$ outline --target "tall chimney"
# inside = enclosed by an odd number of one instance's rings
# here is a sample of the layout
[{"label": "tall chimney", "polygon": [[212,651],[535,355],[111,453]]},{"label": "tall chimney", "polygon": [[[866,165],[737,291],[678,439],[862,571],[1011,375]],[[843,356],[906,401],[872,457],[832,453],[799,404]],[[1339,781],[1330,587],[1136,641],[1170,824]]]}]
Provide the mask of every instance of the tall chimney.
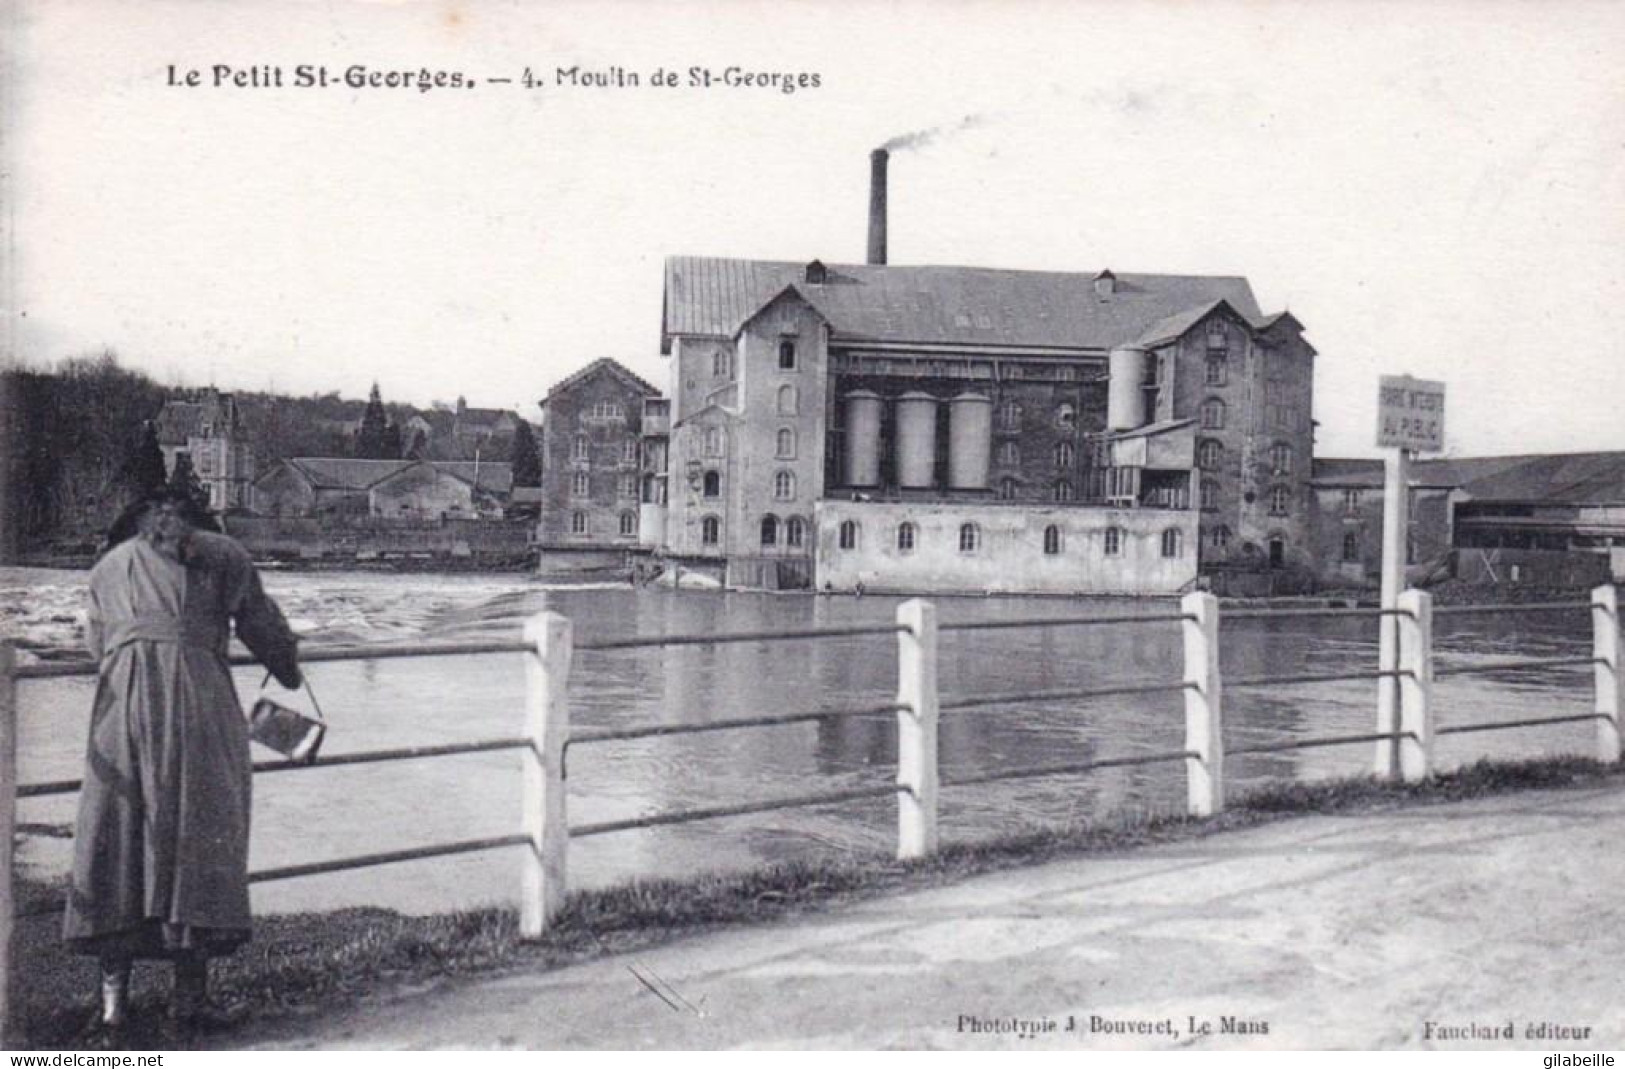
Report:
[{"label": "tall chimney", "polygon": [[871,152],[871,178],[867,262],[874,265],[883,265],[887,263],[887,170],[889,155],[887,149],[881,148]]}]

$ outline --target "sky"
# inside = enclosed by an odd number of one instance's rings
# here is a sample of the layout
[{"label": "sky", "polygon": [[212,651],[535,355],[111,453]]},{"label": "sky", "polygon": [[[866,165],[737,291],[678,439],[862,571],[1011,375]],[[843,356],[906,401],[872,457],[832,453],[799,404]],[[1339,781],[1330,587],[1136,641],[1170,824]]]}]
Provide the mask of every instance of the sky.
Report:
[{"label": "sky", "polygon": [[[511,407],[530,418],[552,384],[596,357],[611,356],[660,385],[661,264],[669,254],[860,262],[864,254],[869,149],[905,137],[891,164],[890,260],[1051,270],[1246,275],[1265,311],[1290,308],[1315,346],[1319,455],[1373,455],[1377,375],[1400,372],[1447,382],[1447,450],[1456,455],[1625,448],[1619,409],[1625,362],[1625,3],[1071,2],[533,3],[19,0],[7,10],[4,121],[8,215],[3,358],[36,365],[102,349],[170,384],[364,397],[375,380],[388,401]],[[293,88],[298,64],[465,73],[473,88]],[[728,69],[819,77],[816,88],[652,86],[652,72]],[[282,67],[283,88],[212,88],[213,65]],[[638,88],[560,87],[557,69],[637,72]],[[201,86],[170,85],[170,67],[201,72]]]}]

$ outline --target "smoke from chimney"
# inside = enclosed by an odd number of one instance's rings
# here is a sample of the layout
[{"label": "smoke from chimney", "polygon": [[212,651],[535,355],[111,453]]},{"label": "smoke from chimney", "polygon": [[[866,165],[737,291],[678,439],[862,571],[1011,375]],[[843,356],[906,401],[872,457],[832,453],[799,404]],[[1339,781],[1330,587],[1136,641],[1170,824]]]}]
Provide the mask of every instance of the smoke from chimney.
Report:
[{"label": "smoke from chimney", "polygon": [[889,153],[886,148],[878,148],[871,153],[870,199],[867,256],[867,263],[874,265],[883,265],[887,263],[887,176]]}]

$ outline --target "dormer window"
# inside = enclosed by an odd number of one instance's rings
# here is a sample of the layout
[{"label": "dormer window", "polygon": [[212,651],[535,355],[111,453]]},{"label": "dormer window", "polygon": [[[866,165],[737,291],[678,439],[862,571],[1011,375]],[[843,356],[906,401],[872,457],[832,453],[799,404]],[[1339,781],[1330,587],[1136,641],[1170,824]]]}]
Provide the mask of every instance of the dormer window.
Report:
[{"label": "dormer window", "polygon": [[827,269],[821,261],[815,260],[807,264],[804,271],[804,278],[807,283],[818,285],[825,284],[827,279]]},{"label": "dormer window", "polygon": [[1110,297],[1115,291],[1115,275],[1108,269],[1101,271],[1094,279],[1092,284],[1098,297]]}]

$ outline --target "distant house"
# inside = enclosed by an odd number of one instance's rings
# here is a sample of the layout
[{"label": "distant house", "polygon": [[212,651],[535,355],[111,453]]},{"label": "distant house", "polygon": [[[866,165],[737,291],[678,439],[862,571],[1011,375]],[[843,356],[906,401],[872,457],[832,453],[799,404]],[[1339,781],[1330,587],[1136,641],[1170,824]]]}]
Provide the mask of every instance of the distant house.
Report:
[{"label": "distant house", "polygon": [[167,472],[172,474],[179,455],[186,454],[198,478],[209,494],[210,508],[217,512],[250,507],[255,468],[247,434],[234,397],[209,388],[188,399],[169,400],[153,421]]},{"label": "distant house", "polygon": [[511,464],[494,462],[305,458],[286,458],[254,483],[257,512],[272,516],[344,516],[418,520],[457,518],[501,518],[512,490]]},{"label": "distant house", "polygon": [[458,442],[466,444],[481,443],[512,437],[517,431],[519,416],[511,410],[479,408],[468,407],[465,398],[459,397],[453,416],[451,435]]},{"label": "distant house", "polygon": [[538,539],[544,549],[630,548],[639,545],[641,493],[644,484],[641,446],[644,401],[659,397],[659,390],[612,359],[600,358],[557,384],[540,403],[542,411],[540,443],[543,470]]}]

